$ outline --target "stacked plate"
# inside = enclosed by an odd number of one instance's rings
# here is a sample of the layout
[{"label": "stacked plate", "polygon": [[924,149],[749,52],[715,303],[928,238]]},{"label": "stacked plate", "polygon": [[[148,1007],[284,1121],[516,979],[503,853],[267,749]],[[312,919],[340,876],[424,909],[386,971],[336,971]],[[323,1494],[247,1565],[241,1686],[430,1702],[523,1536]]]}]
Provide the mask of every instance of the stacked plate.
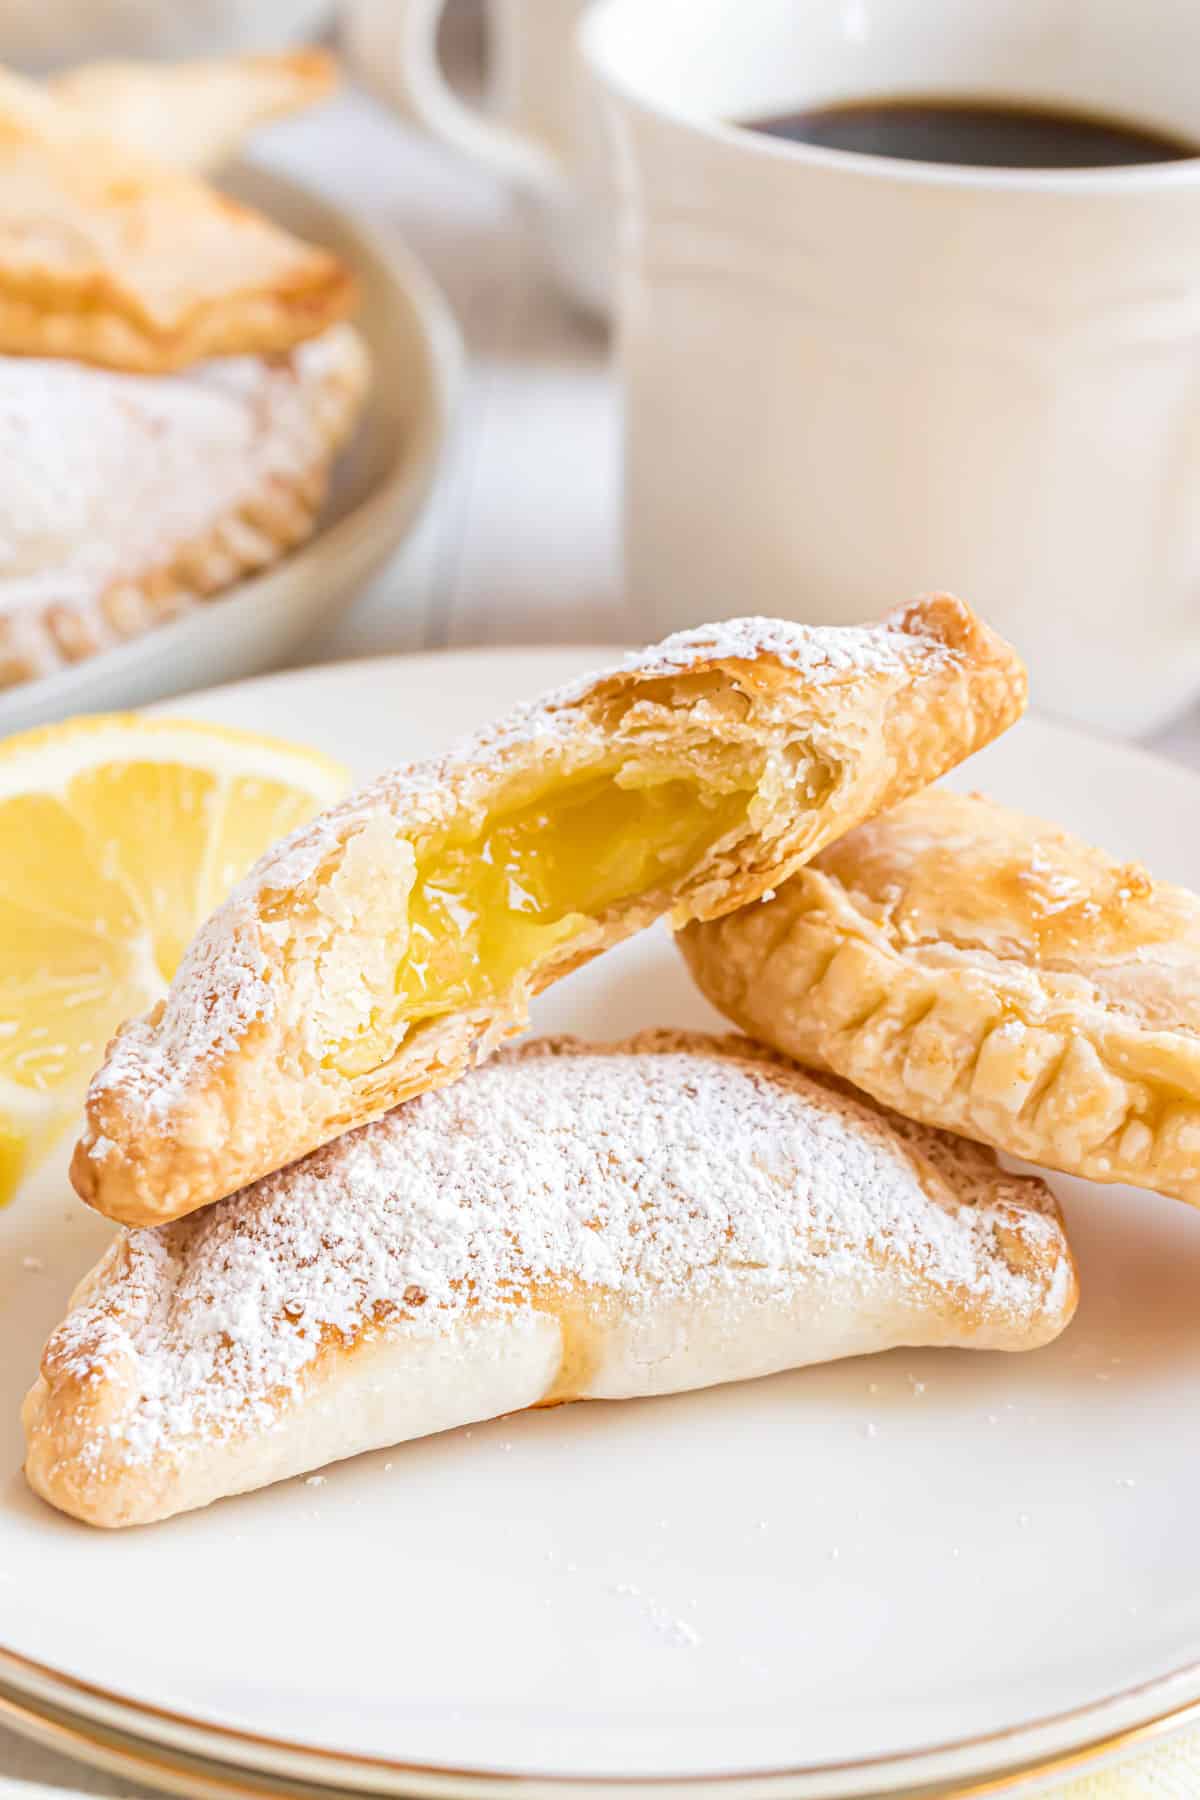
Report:
[{"label": "stacked plate", "polygon": [[[1200,1215],[1178,1203],[1052,1178],[1068,1213],[1085,1295],[1071,1331],[1035,1356],[900,1352],[667,1399],[533,1412],[372,1455],[163,1524],[107,1538],[48,1510],[24,1488],[17,1411],[45,1336],[111,1228],[71,1201],[60,1158],[0,1216],[0,1585],[0,1717],[74,1754],[187,1794],[551,1795],[619,1793],[807,1797],[1000,1792],[1021,1770],[1067,1770],[1182,1722],[1200,1708],[1200,1551],[1181,1495],[1194,1487],[1195,1454],[1185,1422],[1200,1380]],[[604,651],[476,653],[315,669],[187,698],[188,714],[287,735],[301,717],[312,740],[366,776],[391,761],[427,753],[516,700],[597,665]],[[971,764],[967,780],[1008,802],[1068,818],[1081,833],[1199,887],[1200,851],[1179,825],[1200,799],[1196,778],[1136,752],[1028,720]],[[711,1024],[666,935],[651,933],[558,985],[540,1004],[538,1027],[615,1038],[645,1024]]]}]

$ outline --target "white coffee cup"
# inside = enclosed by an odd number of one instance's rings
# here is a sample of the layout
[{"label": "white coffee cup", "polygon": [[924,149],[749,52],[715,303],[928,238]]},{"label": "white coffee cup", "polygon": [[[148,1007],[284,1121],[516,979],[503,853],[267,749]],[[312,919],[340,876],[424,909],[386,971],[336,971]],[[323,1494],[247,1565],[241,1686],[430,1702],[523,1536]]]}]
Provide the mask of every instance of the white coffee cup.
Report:
[{"label": "white coffee cup", "polygon": [[607,312],[611,287],[613,202],[607,136],[599,102],[575,57],[574,33],[589,0],[487,0],[489,60],[486,105],[482,110],[465,102],[448,83],[438,55],[438,29],[447,0],[352,0],[347,12],[351,52],[368,81],[434,135],[494,172],[517,191],[531,212],[552,278],[570,299],[590,312]]},{"label": "white coffee cup", "polygon": [[1200,160],[1066,172],[933,165],[815,149],[734,125],[838,99],[894,94],[991,96],[1094,110],[1200,141],[1200,4],[1179,0],[813,0],[601,0],[583,26],[583,45],[614,116],[626,187],[620,341],[626,396],[626,574],[646,635],[739,611],[839,622],[866,618],[911,592],[949,587],[975,603],[1029,658],[1035,704],[1107,729],[1136,734],[1163,722],[1200,692]]}]

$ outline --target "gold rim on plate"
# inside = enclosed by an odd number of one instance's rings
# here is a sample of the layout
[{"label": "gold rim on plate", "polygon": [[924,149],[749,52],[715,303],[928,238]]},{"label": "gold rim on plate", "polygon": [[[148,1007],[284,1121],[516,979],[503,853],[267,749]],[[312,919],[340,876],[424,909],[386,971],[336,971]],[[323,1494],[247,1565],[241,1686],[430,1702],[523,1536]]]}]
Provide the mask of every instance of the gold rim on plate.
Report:
[{"label": "gold rim on plate", "polygon": [[[883,1778],[890,1786],[860,1788],[853,1800],[889,1795],[896,1800],[977,1800],[1006,1791],[1014,1781],[1075,1776],[1108,1759],[1157,1742],[1200,1721],[1200,1696],[1180,1703],[1139,1722],[1040,1757],[996,1764],[988,1771],[968,1777],[922,1776],[913,1766],[925,1760],[992,1748],[1002,1756],[1004,1744],[1027,1732],[1063,1726],[1200,1673],[1200,1661],[1082,1707],[1004,1729],[898,1753],[839,1762],[707,1775],[554,1775],[420,1763],[346,1753],[249,1732],[157,1706],[62,1673],[0,1646],[0,1720],[53,1748],[199,1800],[273,1800],[282,1792],[295,1793],[297,1779],[322,1800],[344,1795],[435,1796],[463,1800],[466,1794],[501,1790],[539,1797],[647,1793],[746,1794],[762,1800],[793,1790],[795,1783],[834,1778],[846,1800],[845,1777]],[[195,1749],[88,1714],[88,1702],[215,1743],[218,1748]],[[37,1685],[60,1689],[84,1702],[81,1709],[36,1695]],[[316,1766],[317,1773],[299,1775],[283,1770],[282,1759]],[[905,1782],[904,1768],[914,1769],[915,1781]]]}]

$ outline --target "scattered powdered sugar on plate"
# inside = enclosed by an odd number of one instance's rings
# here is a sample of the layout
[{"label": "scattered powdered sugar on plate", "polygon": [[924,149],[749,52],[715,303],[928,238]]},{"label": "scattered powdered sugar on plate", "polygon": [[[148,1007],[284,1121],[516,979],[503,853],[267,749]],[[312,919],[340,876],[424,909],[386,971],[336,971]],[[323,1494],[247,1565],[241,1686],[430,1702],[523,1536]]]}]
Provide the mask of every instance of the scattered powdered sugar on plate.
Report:
[{"label": "scattered powdered sugar on plate", "polygon": [[[111,1273],[56,1333],[55,1356],[85,1382],[118,1363],[134,1384],[131,1402],[112,1427],[136,1458],[150,1458],[167,1442],[271,1427],[331,1334],[350,1344],[365,1330],[445,1336],[470,1309],[527,1311],[530,1295],[620,1295],[630,1304],[731,1283],[786,1293],[800,1275],[862,1287],[886,1260],[891,1283],[905,1275],[968,1295],[1005,1316],[1033,1317],[1069,1292],[1070,1266],[1049,1193],[1039,1181],[1003,1174],[984,1150],[913,1127],[894,1134],[871,1109],[738,1040],[658,1033],[604,1050],[557,1039],[501,1054],[452,1086],[426,1094],[229,1199],[167,1227],[129,1231]],[[1009,1260],[999,1230],[1021,1250]]]},{"label": "scattered powdered sugar on plate", "polygon": [[632,1601],[657,1635],[671,1648],[694,1648],[702,1642],[700,1633],[690,1622],[675,1614],[654,1596],[645,1594],[637,1584],[625,1581],[610,1584],[609,1590],[614,1596]]}]

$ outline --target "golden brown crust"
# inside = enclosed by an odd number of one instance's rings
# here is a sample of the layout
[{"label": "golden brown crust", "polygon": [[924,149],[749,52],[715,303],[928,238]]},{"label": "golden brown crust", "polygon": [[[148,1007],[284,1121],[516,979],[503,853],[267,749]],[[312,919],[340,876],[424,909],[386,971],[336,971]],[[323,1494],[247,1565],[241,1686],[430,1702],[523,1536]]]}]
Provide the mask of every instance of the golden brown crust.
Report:
[{"label": "golden brown crust", "polygon": [[196,173],[208,172],[230,158],[257,126],[307,108],[330,95],[337,83],[337,63],[332,54],[317,48],[273,53],[246,54],[176,63],[113,61],[89,63],[58,73],[48,84],[52,95],[91,129],[153,160]]},{"label": "golden brown crust", "polygon": [[714,923],[689,926],[678,942],[706,997],[745,1030],[810,1066],[830,1070],[909,1117],[968,1135],[1015,1155],[1097,1181],[1131,1183],[1200,1203],[1200,899],[1092,848],[1058,828],[981,799],[935,789],[864,825],[830,847],[765,903]]},{"label": "golden brown crust", "polygon": [[217,355],[283,353],[349,314],[355,298],[352,276],[332,254],[302,241],[182,171],[172,170],[110,141],[38,87],[0,69],[0,353],[68,357],[146,373],[165,373]]},{"label": "golden brown crust", "polygon": [[1005,1173],[987,1151],[892,1117],[836,1083],[812,1078],[744,1038],[651,1031],[614,1046],[548,1039],[501,1054],[452,1089],[402,1109],[191,1220],[119,1236],[51,1338],[24,1410],[28,1480],[51,1504],[99,1526],[147,1522],[368,1449],[527,1406],[683,1390],[902,1344],[1022,1351],[1050,1341],[1072,1317],[1078,1289],[1055,1198],[1039,1179]]},{"label": "golden brown crust", "polygon": [[[157,1223],[207,1204],[426,1089],[454,1080],[527,1023],[529,998],[568,971],[657,920],[711,918],[759,897],[843,831],[922,784],[1005,729],[1024,705],[1024,673],[1013,652],[956,601],[938,598],[913,605],[881,628],[824,631],[753,619],[699,629],[517,712],[440,760],[396,770],[269,855],[194,940],[163,1006],[118,1034],[88,1094],[86,1130],[74,1156],[71,1178],[87,1203],[126,1223]],[[390,1007],[405,954],[408,900],[423,844],[468,841],[486,821],[597,770],[621,792],[683,778],[711,796],[742,792],[744,813],[681,872],[589,918],[577,916],[555,945],[489,997],[397,1033],[362,1074],[340,1074],[329,1053]]]}]

